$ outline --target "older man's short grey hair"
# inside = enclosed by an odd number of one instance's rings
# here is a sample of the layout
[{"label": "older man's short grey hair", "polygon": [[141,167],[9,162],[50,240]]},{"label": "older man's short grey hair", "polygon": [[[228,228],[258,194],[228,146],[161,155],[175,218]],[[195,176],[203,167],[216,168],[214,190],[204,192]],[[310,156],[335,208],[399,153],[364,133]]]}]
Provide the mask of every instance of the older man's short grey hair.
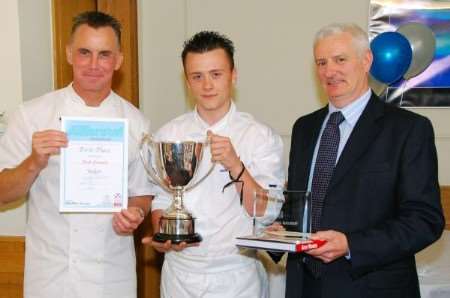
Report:
[{"label": "older man's short grey hair", "polygon": [[319,41],[327,37],[343,33],[349,33],[352,37],[352,41],[358,53],[362,56],[369,48],[369,42],[367,33],[357,25],[352,23],[333,23],[321,28],[315,35],[314,46],[315,47]]}]

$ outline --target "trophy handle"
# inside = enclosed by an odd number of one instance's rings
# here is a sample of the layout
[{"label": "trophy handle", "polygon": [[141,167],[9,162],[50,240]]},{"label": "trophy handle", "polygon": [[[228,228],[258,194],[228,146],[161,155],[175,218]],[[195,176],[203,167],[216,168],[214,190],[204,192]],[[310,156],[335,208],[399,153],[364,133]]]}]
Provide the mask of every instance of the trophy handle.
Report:
[{"label": "trophy handle", "polygon": [[[140,144],[139,151],[141,160],[142,160],[144,167],[144,168],[148,175],[152,178],[154,183],[158,184],[171,194],[174,190],[170,189],[158,175],[157,172],[154,167],[152,161],[152,157],[153,155],[152,150],[147,148],[148,145],[152,146],[156,143],[153,140],[152,136],[148,134],[144,134]],[[147,151],[150,157],[150,160],[146,159]],[[150,165],[150,167],[147,166]]]},{"label": "trophy handle", "polygon": [[[209,176],[213,170],[216,164],[216,162],[212,162],[212,164],[211,166],[205,175],[197,181],[191,185],[188,185],[185,190],[187,191],[195,187]],[[205,150],[208,146],[209,148],[210,143],[211,142],[207,141],[203,143]],[[204,151],[202,149],[202,156]]]}]

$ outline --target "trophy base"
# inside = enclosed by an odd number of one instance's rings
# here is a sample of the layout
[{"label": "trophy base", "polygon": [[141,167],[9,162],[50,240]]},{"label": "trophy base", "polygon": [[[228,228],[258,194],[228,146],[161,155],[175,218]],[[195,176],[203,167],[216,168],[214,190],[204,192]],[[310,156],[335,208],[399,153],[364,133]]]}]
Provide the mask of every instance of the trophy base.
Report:
[{"label": "trophy base", "polygon": [[157,233],[153,236],[153,240],[157,242],[163,243],[170,239],[173,244],[180,244],[181,242],[192,243],[201,242],[202,238],[198,233],[185,235],[177,235],[169,234]]}]

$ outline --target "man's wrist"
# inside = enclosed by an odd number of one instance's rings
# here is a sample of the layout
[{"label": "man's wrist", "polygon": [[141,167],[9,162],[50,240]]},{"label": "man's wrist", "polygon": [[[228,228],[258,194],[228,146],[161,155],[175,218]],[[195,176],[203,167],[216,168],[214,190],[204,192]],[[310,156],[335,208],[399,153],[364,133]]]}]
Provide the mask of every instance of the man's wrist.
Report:
[{"label": "man's wrist", "polygon": [[239,162],[237,166],[233,167],[233,169],[229,171],[230,178],[233,180],[238,180],[242,174],[245,169],[244,163],[243,162],[239,160]]},{"label": "man's wrist", "polygon": [[37,161],[30,155],[25,162],[25,168],[27,172],[36,175],[46,166],[42,167],[41,164]]},{"label": "man's wrist", "polygon": [[144,209],[141,207],[137,206],[133,206],[133,208],[135,208],[138,212],[142,219],[143,218],[144,218],[146,214],[145,213]]}]

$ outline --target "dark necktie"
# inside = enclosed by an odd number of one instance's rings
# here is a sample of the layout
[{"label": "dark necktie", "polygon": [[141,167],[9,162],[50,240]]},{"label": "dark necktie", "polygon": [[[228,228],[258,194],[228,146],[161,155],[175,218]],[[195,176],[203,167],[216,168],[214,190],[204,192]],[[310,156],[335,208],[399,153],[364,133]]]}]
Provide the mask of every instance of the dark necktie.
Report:
[{"label": "dark necktie", "polygon": [[[337,155],[340,138],[339,124],[345,119],[341,112],[340,111],[331,113],[321,137],[313,175],[311,190],[312,206],[311,223],[312,221],[312,232],[318,231],[321,227],[320,223],[324,201],[330,181],[332,177],[336,162]],[[306,257],[306,264],[315,277],[319,277],[321,269],[321,261],[311,257]]]}]

